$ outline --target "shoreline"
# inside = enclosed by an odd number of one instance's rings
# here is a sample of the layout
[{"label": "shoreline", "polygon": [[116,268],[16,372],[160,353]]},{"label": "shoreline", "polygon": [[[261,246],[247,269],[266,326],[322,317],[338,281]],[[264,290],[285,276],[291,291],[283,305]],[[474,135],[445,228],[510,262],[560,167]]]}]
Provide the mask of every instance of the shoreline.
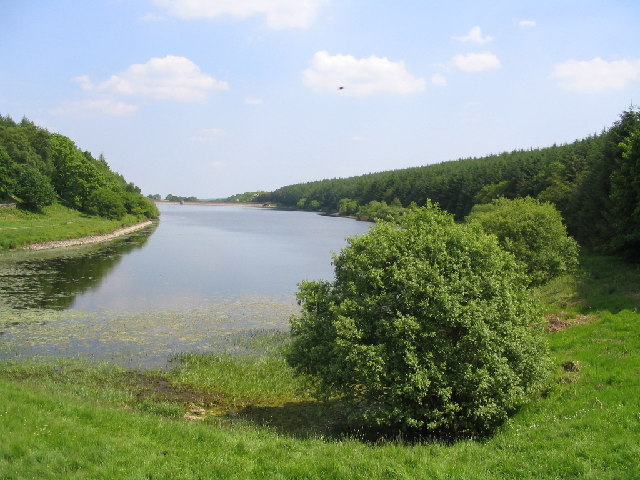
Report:
[{"label": "shoreline", "polygon": [[21,250],[31,250],[33,251],[60,248],[73,246],[94,244],[108,241],[134,232],[153,224],[152,220],[148,220],[130,226],[117,229],[109,233],[88,236],[64,240],[31,243],[18,248]]},{"label": "shoreline", "polygon": [[157,205],[187,205],[210,206],[231,206],[254,207],[265,207],[264,203],[252,202],[228,202],[206,201],[185,201],[181,202],[175,201],[153,201]]}]

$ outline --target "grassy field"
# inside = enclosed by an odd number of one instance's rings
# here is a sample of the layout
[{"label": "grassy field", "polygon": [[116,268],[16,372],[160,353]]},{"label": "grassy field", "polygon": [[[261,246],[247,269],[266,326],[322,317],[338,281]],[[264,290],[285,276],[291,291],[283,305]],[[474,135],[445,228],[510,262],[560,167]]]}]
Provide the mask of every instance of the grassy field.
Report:
[{"label": "grassy field", "polygon": [[110,220],[105,218],[88,215],[62,206],[63,205],[55,204],[44,208],[41,214],[17,209],[0,209],[0,250],[13,249],[30,243],[77,238],[110,232],[121,227],[132,225],[142,220],[134,216],[128,215],[119,220]]},{"label": "grassy field", "polygon": [[264,333],[246,337],[246,354],[187,354],[175,359],[173,368],[165,372],[135,372],[104,364],[91,364],[76,360],[60,361],[0,362],[0,479],[120,478],[135,479],[361,479],[503,479],[535,478],[640,479],[640,313],[640,270],[611,258],[585,257],[579,274],[558,280],[537,292],[544,305],[550,327],[549,339],[556,368],[556,379],[549,391],[516,414],[493,437],[446,444],[435,441],[412,442],[396,438],[363,438],[360,432],[346,430],[339,402],[319,403],[312,400],[284,363],[280,349],[288,342],[287,333]]}]

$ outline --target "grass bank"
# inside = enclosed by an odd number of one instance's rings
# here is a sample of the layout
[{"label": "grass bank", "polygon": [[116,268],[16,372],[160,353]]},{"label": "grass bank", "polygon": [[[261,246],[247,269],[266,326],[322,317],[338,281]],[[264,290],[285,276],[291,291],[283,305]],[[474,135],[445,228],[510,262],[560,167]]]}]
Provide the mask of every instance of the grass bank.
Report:
[{"label": "grass bank", "polygon": [[38,213],[17,209],[0,209],[0,250],[14,249],[32,243],[72,239],[107,233],[122,227],[130,226],[146,219],[128,215],[118,220],[112,220],[101,217],[88,215],[65,207],[59,204],[43,207],[42,213]]},{"label": "grass bank", "polygon": [[516,414],[491,438],[461,441],[451,444],[384,438],[363,441],[359,432],[347,431],[339,402],[324,404],[313,401],[282,360],[281,349],[289,341],[286,333],[264,333],[246,337],[245,354],[188,354],[174,359],[175,367],[166,372],[135,372],[108,365],[71,361],[3,362],[0,366],[0,478],[124,478],[187,479],[206,478],[245,479],[402,479],[472,479],[539,478],[634,479],[640,477],[640,323],[640,270],[611,258],[587,257],[579,274],[565,277],[538,291],[550,323],[549,339],[556,368],[555,381],[549,391]]}]

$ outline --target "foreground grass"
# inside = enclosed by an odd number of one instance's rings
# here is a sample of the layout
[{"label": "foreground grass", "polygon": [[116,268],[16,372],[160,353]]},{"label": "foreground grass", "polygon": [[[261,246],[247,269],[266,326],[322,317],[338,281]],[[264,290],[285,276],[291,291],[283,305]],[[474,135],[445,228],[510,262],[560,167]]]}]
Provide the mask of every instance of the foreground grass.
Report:
[{"label": "foreground grass", "polygon": [[286,334],[266,334],[247,339],[247,354],[186,355],[175,360],[176,367],[168,372],[138,373],[106,365],[91,365],[76,361],[0,363],[0,479],[45,478],[152,478],[156,479],[237,478],[355,479],[360,478],[570,478],[613,479],[640,478],[640,316],[637,312],[640,275],[637,269],[611,259],[590,257],[583,262],[584,270],[578,275],[562,279],[542,289],[540,295],[555,332],[548,334],[557,371],[555,383],[547,393],[520,411],[490,439],[461,441],[448,445],[436,442],[409,443],[387,438],[372,442],[358,441],[358,432],[345,430],[340,405],[314,403],[282,360],[281,348],[287,341]]},{"label": "foreground grass", "polygon": [[17,209],[0,209],[0,250],[16,248],[30,243],[70,239],[111,232],[121,227],[130,226],[142,220],[137,217],[128,215],[119,220],[110,220],[105,218],[87,215],[58,204],[55,204],[44,208],[41,214]]}]

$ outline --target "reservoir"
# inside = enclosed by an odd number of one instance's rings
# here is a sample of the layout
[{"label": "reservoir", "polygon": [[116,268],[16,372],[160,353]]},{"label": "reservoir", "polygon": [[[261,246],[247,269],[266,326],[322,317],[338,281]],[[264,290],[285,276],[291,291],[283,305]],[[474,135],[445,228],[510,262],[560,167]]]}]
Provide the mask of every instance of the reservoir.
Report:
[{"label": "reservoir", "polygon": [[295,295],[300,280],[333,279],[332,253],[346,246],[346,238],[366,232],[371,224],[343,218],[329,217],[307,212],[280,211],[269,208],[230,206],[160,205],[161,215],[159,225],[108,244],[38,252],[7,252],[0,255],[0,358],[15,358],[35,356],[82,356],[113,361],[130,366],[162,366],[171,355],[185,351],[206,350],[232,344],[241,336],[257,329],[286,329],[290,315],[297,311]]}]

